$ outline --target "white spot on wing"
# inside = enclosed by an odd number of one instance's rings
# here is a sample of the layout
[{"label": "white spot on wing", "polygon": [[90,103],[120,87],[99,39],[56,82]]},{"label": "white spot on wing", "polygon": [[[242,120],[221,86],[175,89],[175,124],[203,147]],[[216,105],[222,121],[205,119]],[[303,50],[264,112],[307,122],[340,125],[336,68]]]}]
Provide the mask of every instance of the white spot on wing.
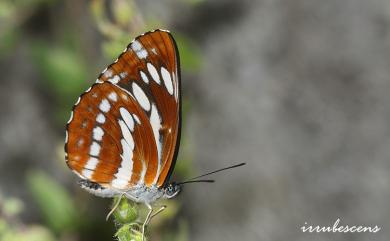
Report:
[{"label": "white spot on wing", "polygon": [[138,52],[136,52],[137,56],[141,59],[143,59],[147,57],[148,55],[147,51],[144,49]]},{"label": "white spot on wing", "polygon": [[141,50],[143,47],[139,41],[136,40],[135,39],[131,45],[132,50],[136,52],[137,51]]},{"label": "white spot on wing", "polygon": [[[125,157],[125,159],[129,159],[131,160],[134,147],[134,143],[132,139],[132,136],[130,141],[128,138],[127,140],[123,139],[122,138],[121,143],[124,148],[123,153],[123,157]],[[129,144],[129,142],[133,143],[133,145]],[[125,143],[126,141],[126,145]],[[126,158],[127,157],[129,158]]]},{"label": "white spot on wing", "polygon": [[137,115],[135,114],[132,115],[135,121],[139,124],[141,124],[141,122]]},{"label": "white spot on wing", "polygon": [[88,169],[84,169],[82,172],[82,174],[85,178],[90,179],[92,178],[93,171]]},{"label": "white spot on wing", "polygon": [[78,147],[82,147],[80,146],[84,143],[84,139],[80,138],[77,142],[76,145]]},{"label": "white spot on wing", "polygon": [[95,170],[96,167],[98,163],[98,159],[94,157],[90,157],[88,161],[87,162],[87,163],[84,168],[87,169],[91,170]]},{"label": "white spot on wing", "polygon": [[[157,146],[158,156],[158,167],[157,172],[158,174],[160,173],[161,163],[161,147],[159,130],[160,130],[162,126],[161,123],[161,119],[158,113],[156,106],[153,103],[151,110],[150,121],[152,128],[155,140]],[[159,174],[158,176],[157,174],[156,177],[154,181],[154,183],[156,183],[158,179]]]},{"label": "white spot on wing", "polygon": [[99,156],[100,150],[100,145],[96,142],[92,142],[92,144],[90,148],[90,153],[88,153],[92,156]]},{"label": "white spot on wing", "polygon": [[112,78],[108,79],[108,81],[114,84],[116,84],[120,81],[120,77],[118,75],[114,75]]},{"label": "white spot on wing", "polygon": [[127,72],[121,72],[120,75],[121,78],[125,78],[128,74]]},{"label": "white spot on wing", "polygon": [[87,125],[87,120],[84,120],[81,125],[81,128],[85,128]]},{"label": "white spot on wing", "polygon": [[117,94],[115,92],[111,92],[108,96],[109,99],[115,102],[117,101]]},{"label": "white spot on wing", "polygon": [[140,71],[140,74],[143,81],[147,84],[149,83],[149,80],[146,74],[142,71]]},{"label": "white spot on wing", "polygon": [[104,132],[102,128],[98,126],[94,128],[93,131],[93,139],[98,140],[96,141],[101,141],[104,134]]},{"label": "white spot on wing", "polygon": [[100,104],[99,107],[99,109],[103,112],[107,112],[109,111],[111,106],[110,105],[110,104],[107,99],[103,99]]},{"label": "white spot on wing", "polygon": [[132,50],[135,52],[138,57],[138,58],[143,59],[147,57],[148,56],[148,52],[144,49],[142,45],[139,41],[135,40],[131,45]]},{"label": "white spot on wing", "polygon": [[125,123],[121,120],[118,121],[118,122],[120,126],[122,135],[128,146],[132,151],[134,147],[134,141],[130,131]]},{"label": "white spot on wing", "polygon": [[[119,173],[115,174],[115,178],[116,177],[111,183],[112,186],[117,189],[121,189],[125,188],[128,184],[128,180],[124,177],[125,178],[120,178],[125,172],[123,168],[121,166],[118,170],[118,172]],[[123,158],[122,161],[123,163]]]},{"label": "white spot on wing", "polygon": [[144,160],[142,160],[142,168],[139,181],[138,181],[137,185],[140,185],[144,184],[144,180],[147,169],[147,167]]},{"label": "white spot on wing", "polygon": [[105,120],[105,116],[101,113],[99,113],[96,118],[96,121],[101,124],[104,124]]},{"label": "white spot on wing", "polygon": [[121,166],[118,170],[114,177],[116,177],[112,182],[113,187],[121,189],[126,187],[131,178],[133,166],[133,159],[132,161],[133,155],[133,150],[124,139],[121,139],[121,143],[123,152],[121,156],[122,159]]},{"label": "white spot on wing", "polygon": [[121,117],[124,122],[125,122],[129,130],[132,131],[134,130],[134,122],[132,116],[125,108],[122,107],[118,110],[120,110]]},{"label": "white spot on wing", "polygon": [[142,89],[135,83],[137,82],[133,82],[132,85],[133,93],[138,102],[142,107],[144,109],[147,111],[150,109],[150,104],[148,99],[146,95]]},{"label": "white spot on wing", "polygon": [[109,69],[107,70],[106,68],[106,72],[105,70],[103,76],[106,78],[110,78],[112,76],[113,72]]},{"label": "white spot on wing", "polygon": [[153,65],[154,64],[148,63],[147,62],[147,67],[149,72],[153,79],[156,83],[160,84],[160,78],[156,69]]},{"label": "white spot on wing", "polygon": [[169,72],[163,67],[161,67],[161,74],[164,81],[164,83],[167,89],[169,94],[172,95],[173,93],[173,86],[172,79]]}]

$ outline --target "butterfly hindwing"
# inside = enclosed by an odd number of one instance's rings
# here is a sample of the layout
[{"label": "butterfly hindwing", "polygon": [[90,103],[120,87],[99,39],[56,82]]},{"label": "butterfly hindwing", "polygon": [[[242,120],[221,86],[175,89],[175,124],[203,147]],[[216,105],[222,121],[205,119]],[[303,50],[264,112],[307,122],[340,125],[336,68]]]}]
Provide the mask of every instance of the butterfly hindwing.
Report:
[{"label": "butterfly hindwing", "polygon": [[118,190],[127,189],[139,183],[150,185],[157,172],[155,168],[146,168],[143,160],[157,161],[157,154],[148,118],[133,97],[110,83],[94,84],[91,89],[82,96],[79,103],[75,106],[72,118],[68,125],[68,140],[66,145],[67,157],[67,162],[70,167],[83,178],[99,183],[106,187],[113,187]]},{"label": "butterfly hindwing", "polygon": [[84,179],[99,183],[103,186],[123,190],[133,187],[138,184],[162,186],[167,180],[173,168],[178,148],[180,133],[180,91],[178,57],[176,45],[171,35],[167,31],[157,30],[137,37],[125,50],[114,63],[109,66],[99,77],[96,84],[83,94],[75,106],[70,120],[67,127],[67,137],[65,149],[67,154],[67,163],[71,169]]}]

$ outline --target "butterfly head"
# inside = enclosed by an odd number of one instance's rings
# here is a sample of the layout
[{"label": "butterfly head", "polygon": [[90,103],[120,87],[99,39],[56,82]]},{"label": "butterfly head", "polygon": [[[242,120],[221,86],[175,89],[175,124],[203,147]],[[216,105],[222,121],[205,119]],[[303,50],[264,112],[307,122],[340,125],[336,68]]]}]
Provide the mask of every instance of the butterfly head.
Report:
[{"label": "butterfly head", "polygon": [[174,182],[170,183],[162,190],[164,191],[163,198],[168,199],[170,199],[176,196],[180,193],[181,189],[180,185]]}]

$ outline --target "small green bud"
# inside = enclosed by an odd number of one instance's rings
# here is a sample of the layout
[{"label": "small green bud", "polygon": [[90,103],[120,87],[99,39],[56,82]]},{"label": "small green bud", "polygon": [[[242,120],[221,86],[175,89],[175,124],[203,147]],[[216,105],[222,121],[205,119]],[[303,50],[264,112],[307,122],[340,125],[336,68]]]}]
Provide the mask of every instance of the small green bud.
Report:
[{"label": "small green bud", "polygon": [[[139,226],[136,224],[126,224],[119,228],[115,235],[118,239],[118,241],[142,241],[142,232],[138,231],[136,227]],[[145,241],[147,241],[146,236],[144,240]]]},{"label": "small green bud", "polygon": [[[116,209],[113,214],[117,223],[122,224],[127,224],[134,223],[138,217],[138,215],[137,206],[132,203],[127,199],[126,198],[122,198],[120,202],[120,203]],[[113,204],[114,205],[118,202],[117,198],[115,198]]]}]

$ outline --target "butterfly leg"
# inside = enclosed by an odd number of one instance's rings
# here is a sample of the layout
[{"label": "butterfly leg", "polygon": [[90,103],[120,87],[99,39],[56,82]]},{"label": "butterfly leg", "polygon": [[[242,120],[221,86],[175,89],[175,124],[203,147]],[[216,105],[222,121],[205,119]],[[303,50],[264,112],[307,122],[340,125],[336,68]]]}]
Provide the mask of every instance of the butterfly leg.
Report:
[{"label": "butterfly leg", "polygon": [[125,193],[122,193],[119,197],[118,201],[116,203],[109,213],[108,213],[106,217],[106,222],[109,218],[113,213],[119,205],[121,201],[121,200]]},{"label": "butterfly leg", "polygon": [[165,210],[167,206],[165,205],[164,205],[160,207],[160,209],[153,214],[152,215],[150,211],[150,216],[148,213],[148,219],[145,220],[145,226],[147,226],[153,217],[157,216],[158,214]]},{"label": "butterfly leg", "polygon": [[142,241],[144,241],[145,229],[148,224],[151,220],[151,219],[163,211],[167,206],[165,205],[161,206],[161,208],[153,214],[152,215],[153,210],[150,204],[146,204],[147,208],[148,206],[149,211],[147,216],[143,224],[142,229]]},{"label": "butterfly leg", "polygon": [[144,241],[145,233],[145,229],[150,220],[151,215],[153,211],[153,209],[151,205],[147,203],[144,204],[148,207],[149,211],[145,220],[142,226],[142,241]]},{"label": "butterfly leg", "polygon": [[160,213],[165,210],[167,206],[166,205],[162,205],[159,210],[152,215],[151,216],[149,220],[149,223],[151,219],[156,216]]}]

